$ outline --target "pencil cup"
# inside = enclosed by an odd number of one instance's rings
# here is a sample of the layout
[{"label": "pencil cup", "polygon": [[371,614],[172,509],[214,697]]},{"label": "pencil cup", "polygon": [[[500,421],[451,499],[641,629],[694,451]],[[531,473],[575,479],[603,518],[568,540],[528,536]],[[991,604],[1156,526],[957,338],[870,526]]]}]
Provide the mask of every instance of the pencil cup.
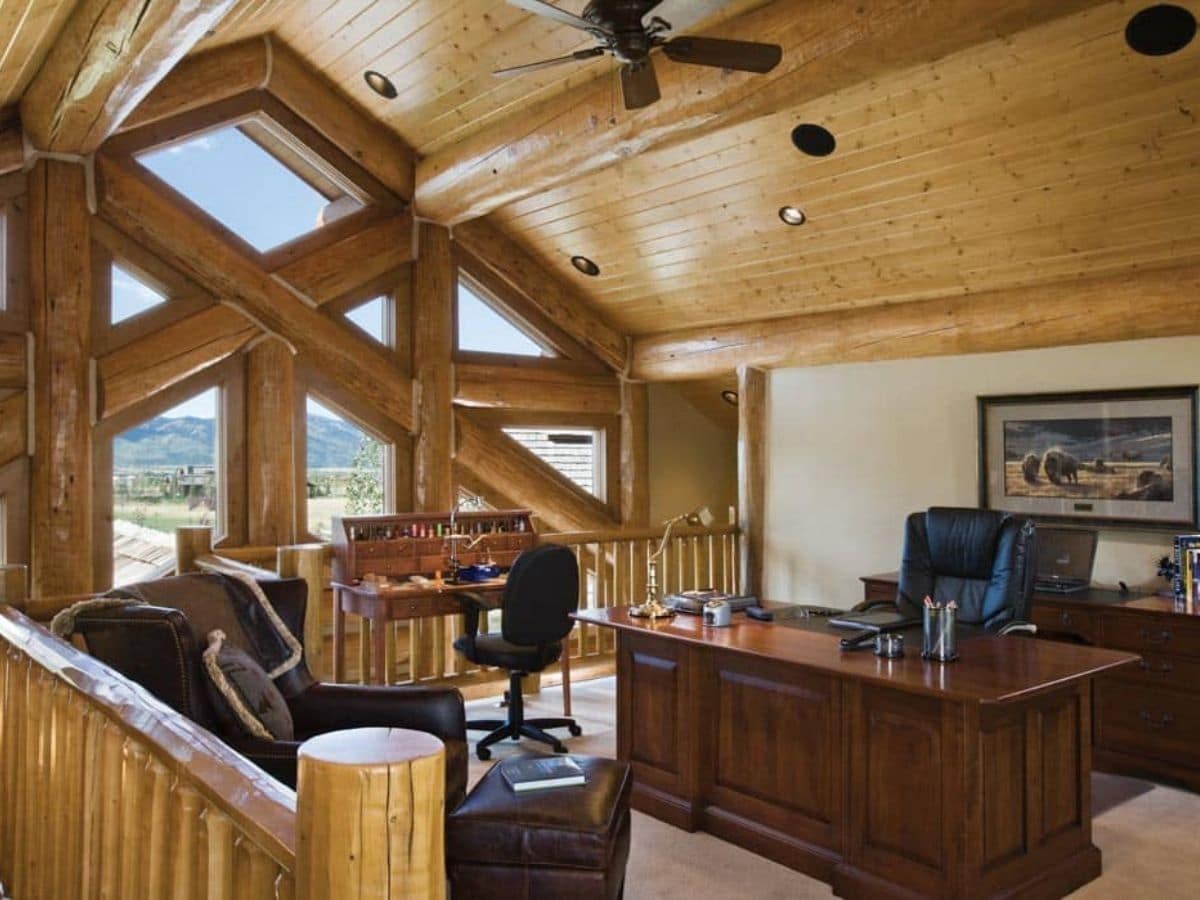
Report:
[{"label": "pencil cup", "polygon": [[948,607],[924,607],[922,658],[943,662],[948,662],[958,659],[956,640],[956,609]]}]

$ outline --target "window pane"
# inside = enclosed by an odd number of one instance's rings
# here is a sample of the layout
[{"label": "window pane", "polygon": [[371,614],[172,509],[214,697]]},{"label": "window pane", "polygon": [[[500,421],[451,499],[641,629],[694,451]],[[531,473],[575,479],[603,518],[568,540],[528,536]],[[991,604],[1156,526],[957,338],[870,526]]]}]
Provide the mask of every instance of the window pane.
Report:
[{"label": "window pane", "polygon": [[174,529],[180,525],[219,525],[217,453],[219,390],[214,387],[159,416],[118,435],[113,442],[113,533],[114,585],[155,577],[174,563]]},{"label": "window pane", "polygon": [[512,323],[506,319],[482,299],[460,278],[458,283],[457,300],[458,326],[458,349],[528,356],[547,356],[551,355]]},{"label": "window pane", "polygon": [[120,265],[113,263],[111,270],[111,323],[115,324],[153,308],[166,301],[167,297],[155,290]]},{"label": "window pane", "polygon": [[564,428],[548,429],[518,428],[503,428],[504,432],[521,444],[585,491],[599,497],[602,483],[602,474],[598,466],[601,457],[597,450],[600,435],[593,429]]},{"label": "window pane", "polygon": [[190,200],[261,252],[295,239],[346,213],[348,207],[359,208],[357,201],[344,195],[330,200],[234,126],[227,126],[163,148],[139,154],[138,161]]},{"label": "window pane", "polygon": [[307,518],[309,533],[326,540],[332,536],[331,524],[333,516],[380,513],[385,511],[385,446],[338,414],[310,397],[307,401]]},{"label": "window pane", "polygon": [[387,334],[387,299],[381,296],[370,300],[350,310],[345,313],[347,319],[364,331],[371,337],[381,344],[390,345]]}]

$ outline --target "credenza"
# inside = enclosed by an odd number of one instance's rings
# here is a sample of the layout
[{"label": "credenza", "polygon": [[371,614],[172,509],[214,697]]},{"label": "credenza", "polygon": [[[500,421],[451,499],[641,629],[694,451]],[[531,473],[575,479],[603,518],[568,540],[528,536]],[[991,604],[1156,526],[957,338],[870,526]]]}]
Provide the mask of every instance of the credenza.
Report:
[{"label": "credenza", "polygon": [[[1092,589],[1071,595],[1036,593],[1030,617],[1042,637],[1135,652],[1141,656],[1140,663],[1098,678],[1093,693],[1093,767],[1098,770],[1174,781],[1200,793],[1200,614],[1166,597]],[[894,600],[898,581],[896,572],[862,577],[865,601]]]}]

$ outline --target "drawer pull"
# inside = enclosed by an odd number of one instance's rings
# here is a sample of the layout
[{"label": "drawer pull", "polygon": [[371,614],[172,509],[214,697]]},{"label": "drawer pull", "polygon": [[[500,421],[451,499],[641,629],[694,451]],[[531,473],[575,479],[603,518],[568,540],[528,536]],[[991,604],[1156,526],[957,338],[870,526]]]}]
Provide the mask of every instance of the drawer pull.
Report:
[{"label": "drawer pull", "polygon": [[1139,633],[1143,640],[1151,643],[1164,644],[1170,640],[1171,636],[1170,630],[1165,629],[1158,631],[1153,631],[1146,628],[1142,628]]},{"label": "drawer pull", "polygon": [[1173,723],[1173,717],[1168,713],[1164,713],[1157,717],[1153,716],[1150,712],[1143,710],[1140,714],[1143,721],[1147,727],[1156,730],[1164,729]]},{"label": "drawer pull", "polygon": [[1064,611],[1061,615],[1061,620],[1063,625],[1069,625],[1073,624],[1073,618],[1070,612]]},{"label": "drawer pull", "polygon": [[1173,664],[1168,661],[1162,662],[1159,666],[1155,667],[1145,659],[1141,659],[1138,664],[1141,669],[1147,673],[1159,675],[1165,675],[1173,672]]}]

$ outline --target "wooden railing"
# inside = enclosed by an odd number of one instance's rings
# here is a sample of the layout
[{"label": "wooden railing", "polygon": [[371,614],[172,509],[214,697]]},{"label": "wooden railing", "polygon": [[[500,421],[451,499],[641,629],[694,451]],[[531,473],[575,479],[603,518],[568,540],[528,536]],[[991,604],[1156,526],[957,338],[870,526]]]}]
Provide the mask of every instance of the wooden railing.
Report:
[{"label": "wooden railing", "polygon": [[[331,897],[424,898],[445,900],[442,744],[430,735],[386,729],[330,733],[301,745],[299,797],[212,735],[103,664],[56,637],[12,607],[0,603],[0,896],[31,900],[89,900],[106,897],[139,900],[326,900]],[[410,806],[374,802],[396,778],[403,778]]]},{"label": "wooden railing", "polygon": [[0,879],[10,896],[24,900],[79,897],[268,898],[293,896],[296,796],[214,737],[91,657],[53,636],[12,607],[0,606]]}]

